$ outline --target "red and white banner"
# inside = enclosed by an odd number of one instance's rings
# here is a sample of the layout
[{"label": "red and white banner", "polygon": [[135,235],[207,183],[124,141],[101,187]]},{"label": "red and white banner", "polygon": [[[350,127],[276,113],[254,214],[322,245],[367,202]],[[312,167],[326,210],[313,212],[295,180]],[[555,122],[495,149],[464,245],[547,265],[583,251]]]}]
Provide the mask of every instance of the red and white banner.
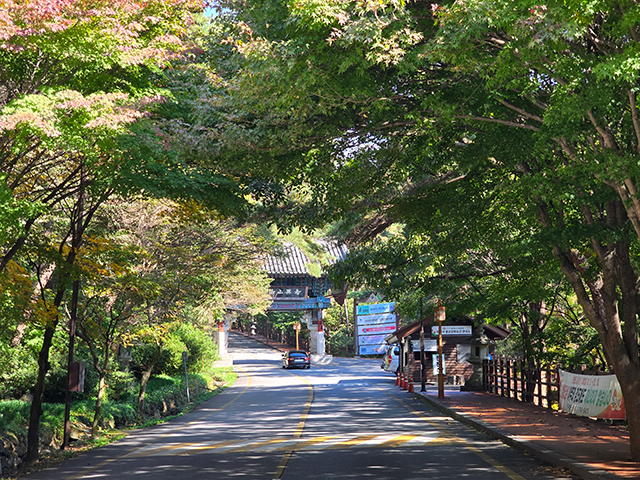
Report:
[{"label": "red and white banner", "polygon": [[560,409],[566,412],[582,416],[611,419],[625,419],[625,412],[624,401],[620,387],[615,375],[584,375],[574,374],[560,370]]},{"label": "red and white banner", "polygon": [[379,334],[386,333],[386,334],[390,333],[395,332],[396,328],[396,324],[394,322],[393,324],[381,325],[374,325],[358,326],[358,335],[366,335]]}]

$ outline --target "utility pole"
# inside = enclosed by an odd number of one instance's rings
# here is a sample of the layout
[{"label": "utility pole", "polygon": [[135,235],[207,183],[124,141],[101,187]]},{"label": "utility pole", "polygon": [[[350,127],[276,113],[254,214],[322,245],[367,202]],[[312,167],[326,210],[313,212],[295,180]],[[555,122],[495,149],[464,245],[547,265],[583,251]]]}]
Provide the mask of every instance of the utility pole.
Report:
[{"label": "utility pole", "polygon": [[421,392],[426,392],[426,369],[425,346],[425,342],[424,321],[422,305],[422,299],[420,299],[420,317],[421,323],[420,336],[421,370]]}]

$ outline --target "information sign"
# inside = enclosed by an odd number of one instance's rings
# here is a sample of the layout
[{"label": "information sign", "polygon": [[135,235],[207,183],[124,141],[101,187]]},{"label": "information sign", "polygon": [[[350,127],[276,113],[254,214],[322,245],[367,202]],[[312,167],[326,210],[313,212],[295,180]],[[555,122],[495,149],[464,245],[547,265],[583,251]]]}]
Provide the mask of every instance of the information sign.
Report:
[{"label": "information sign", "polygon": [[386,334],[396,331],[396,325],[394,322],[393,324],[379,325],[367,325],[358,327],[358,335]]},{"label": "information sign", "polygon": [[[442,325],[442,336],[468,336],[472,335],[472,326],[456,325]],[[439,336],[439,326],[432,326],[431,329],[432,336]]]},{"label": "information sign", "polygon": [[[424,348],[425,352],[437,352],[437,340],[431,339],[425,339],[424,342]],[[415,352],[419,352],[420,350],[420,340],[412,340],[411,342],[413,351]]]},{"label": "information sign", "polygon": [[359,355],[371,355],[384,354],[388,346],[388,345],[384,344],[379,345],[363,345],[359,347]]},{"label": "information sign", "polygon": [[356,315],[369,315],[383,313],[388,313],[393,312],[395,306],[395,302],[388,303],[384,303],[364,305],[357,305]]},{"label": "information sign", "polygon": [[386,324],[393,323],[395,324],[396,320],[396,313],[386,313],[384,314],[379,314],[359,316],[355,319],[358,326],[363,325]]}]

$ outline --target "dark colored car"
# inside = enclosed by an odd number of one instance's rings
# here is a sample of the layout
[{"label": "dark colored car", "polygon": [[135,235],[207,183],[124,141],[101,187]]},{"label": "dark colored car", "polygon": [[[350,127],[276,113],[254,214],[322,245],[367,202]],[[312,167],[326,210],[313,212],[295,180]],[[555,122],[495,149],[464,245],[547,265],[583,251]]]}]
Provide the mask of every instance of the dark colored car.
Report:
[{"label": "dark colored car", "polygon": [[298,350],[290,350],[292,351],[285,352],[282,357],[282,368],[310,368],[310,358],[308,354],[304,351]]}]

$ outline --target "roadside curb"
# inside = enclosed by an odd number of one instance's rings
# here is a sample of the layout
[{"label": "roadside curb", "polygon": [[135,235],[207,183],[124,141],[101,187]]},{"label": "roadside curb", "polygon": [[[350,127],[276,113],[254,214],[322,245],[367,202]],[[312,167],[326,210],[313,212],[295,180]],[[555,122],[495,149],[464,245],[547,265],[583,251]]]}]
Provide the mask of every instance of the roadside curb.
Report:
[{"label": "roadside curb", "polygon": [[437,410],[464,424],[489,435],[512,447],[519,449],[548,463],[569,470],[575,474],[586,480],[618,480],[622,478],[614,474],[581,462],[578,462],[570,458],[545,448],[539,446],[533,442],[508,433],[468,414],[458,412],[450,408],[441,402],[431,397],[414,392],[414,396],[424,401]]}]

